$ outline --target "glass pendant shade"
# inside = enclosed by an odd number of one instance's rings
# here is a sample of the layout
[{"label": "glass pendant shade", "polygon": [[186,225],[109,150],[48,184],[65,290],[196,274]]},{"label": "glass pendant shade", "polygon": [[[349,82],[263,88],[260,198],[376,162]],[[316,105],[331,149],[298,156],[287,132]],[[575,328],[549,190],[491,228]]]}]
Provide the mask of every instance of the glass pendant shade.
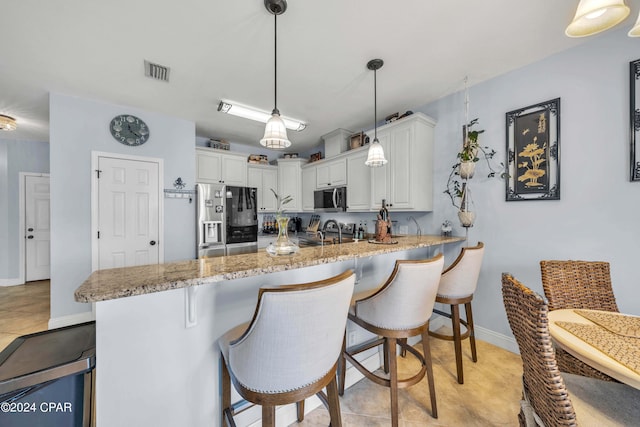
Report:
[{"label": "glass pendant shade", "polygon": [[379,167],[384,165],[388,162],[384,155],[384,151],[382,146],[379,142],[377,138],[376,138],[369,147],[367,160],[365,161],[365,165],[371,167]]},{"label": "glass pendant shade", "polygon": [[624,20],[630,14],[630,9],[625,5],[624,0],[580,0],[576,12],[575,17],[566,29],[565,34],[570,37],[581,37],[588,36],[602,32],[616,25]]},{"label": "glass pendant shade", "polygon": [[11,131],[16,130],[17,126],[16,124],[16,120],[12,117],[4,115],[0,115],[0,130],[9,131]]},{"label": "glass pendant shade", "polygon": [[270,119],[267,121],[263,138],[260,140],[260,144],[265,147],[271,149],[285,149],[291,146],[291,143],[287,137],[286,127],[282,119],[277,111],[274,111]]},{"label": "glass pendant shade", "polygon": [[640,12],[639,14],[635,24],[632,29],[628,32],[628,36],[631,37],[640,37]]}]

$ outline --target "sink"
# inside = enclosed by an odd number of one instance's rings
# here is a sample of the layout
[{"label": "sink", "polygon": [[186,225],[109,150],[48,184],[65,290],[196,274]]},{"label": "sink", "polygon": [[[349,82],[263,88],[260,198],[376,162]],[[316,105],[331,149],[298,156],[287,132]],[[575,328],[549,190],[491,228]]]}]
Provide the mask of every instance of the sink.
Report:
[{"label": "sink", "polygon": [[[323,242],[319,237],[313,236],[299,236],[298,241],[300,247],[318,246],[325,245],[329,245],[338,244],[338,237],[333,238],[333,237],[324,238]],[[342,244],[351,243],[355,242],[354,238],[343,236],[342,240]]]}]

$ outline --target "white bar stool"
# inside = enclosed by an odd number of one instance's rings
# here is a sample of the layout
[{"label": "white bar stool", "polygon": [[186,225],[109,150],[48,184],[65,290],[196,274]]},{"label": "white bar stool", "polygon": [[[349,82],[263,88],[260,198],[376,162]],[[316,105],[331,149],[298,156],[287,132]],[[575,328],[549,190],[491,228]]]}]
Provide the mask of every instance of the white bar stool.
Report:
[{"label": "white bar stool", "polygon": [[[234,411],[231,401],[231,381],[242,398],[254,404],[262,405],[262,426],[275,426],[275,405],[298,403],[298,420],[302,421],[304,414],[304,399],[316,394],[328,408],[332,427],[341,427],[341,420],[336,379],[337,364],[344,336],[349,304],[353,293],[355,276],[350,270],[330,279],[302,284],[278,286],[260,289],[255,313],[251,322],[231,329],[218,340],[222,356],[222,425],[235,426]],[[321,391],[327,387],[327,396]]]}]

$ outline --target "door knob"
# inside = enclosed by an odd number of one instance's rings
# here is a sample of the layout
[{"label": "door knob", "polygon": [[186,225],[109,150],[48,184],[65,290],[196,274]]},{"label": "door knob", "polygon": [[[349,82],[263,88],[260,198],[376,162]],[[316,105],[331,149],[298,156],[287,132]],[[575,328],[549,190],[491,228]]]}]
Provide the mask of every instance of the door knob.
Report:
[{"label": "door knob", "polygon": [[152,240],[150,242],[151,247],[152,245],[153,247],[156,243],[156,241]]},{"label": "door knob", "polygon": [[32,235],[27,236],[28,239],[32,239],[35,237]]},{"label": "door knob", "polygon": [[31,232],[35,230],[32,228],[28,228],[28,232]]}]

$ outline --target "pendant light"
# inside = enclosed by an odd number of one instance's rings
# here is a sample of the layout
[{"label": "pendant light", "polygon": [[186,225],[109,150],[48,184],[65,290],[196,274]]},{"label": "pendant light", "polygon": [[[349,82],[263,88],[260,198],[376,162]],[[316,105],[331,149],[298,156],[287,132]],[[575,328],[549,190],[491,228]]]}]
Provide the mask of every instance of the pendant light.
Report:
[{"label": "pendant light", "polygon": [[566,29],[565,34],[570,37],[581,37],[588,36],[602,32],[616,25],[624,20],[630,14],[630,9],[625,5],[624,0],[580,0],[576,12],[575,17]]},{"label": "pendant light", "polygon": [[264,0],[265,7],[269,12],[274,15],[274,106],[271,117],[266,124],[264,136],[259,143],[269,149],[286,149],[292,144],[288,139],[285,123],[280,116],[279,110],[277,108],[277,16],[282,14],[286,11],[287,5],[286,0]]},{"label": "pendant light", "polygon": [[379,167],[385,165],[387,161],[384,155],[384,150],[377,137],[377,88],[376,73],[383,65],[383,60],[379,59],[372,59],[367,64],[367,68],[374,71],[374,139],[369,148],[367,160],[365,161],[365,165],[371,167]]},{"label": "pendant light", "polygon": [[6,115],[0,114],[0,130],[8,131],[12,131],[16,129],[17,128],[16,121],[14,118]]}]

